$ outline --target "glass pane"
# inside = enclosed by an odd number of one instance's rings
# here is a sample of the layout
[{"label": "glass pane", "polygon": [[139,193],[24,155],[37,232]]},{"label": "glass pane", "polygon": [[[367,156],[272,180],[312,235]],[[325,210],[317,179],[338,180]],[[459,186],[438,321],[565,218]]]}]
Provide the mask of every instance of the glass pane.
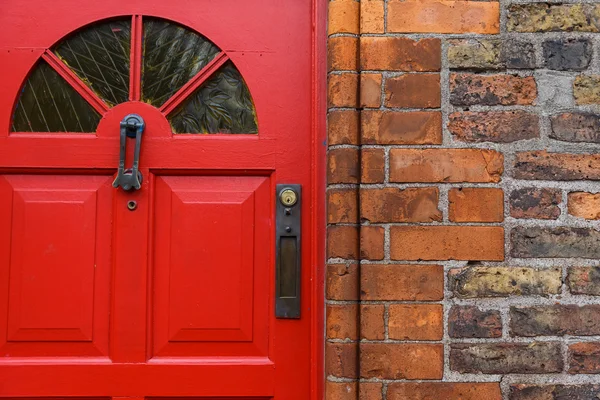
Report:
[{"label": "glass pane", "polygon": [[114,105],[128,100],[129,85],[131,24],[130,19],[95,24],[87,29],[81,30],[60,43],[54,50],[57,56],[63,60],[85,83],[110,105]]},{"label": "glass pane", "polygon": [[164,20],[144,18],[142,89],[142,100],[157,107],[161,106],[166,101],[215,57],[221,51],[205,38],[194,32],[182,26]]},{"label": "glass pane", "polygon": [[257,123],[254,105],[247,86],[239,72],[232,63],[228,61],[215,75],[210,78],[177,109],[169,118],[173,131],[178,133],[257,133]]},{"label": "glass pane", "polygon": [[45,62],[40,62],[34,69],[23,87],[13,118],[12,130],[20,132],[94,132],[101,118],[99,114],[55,71]]}]

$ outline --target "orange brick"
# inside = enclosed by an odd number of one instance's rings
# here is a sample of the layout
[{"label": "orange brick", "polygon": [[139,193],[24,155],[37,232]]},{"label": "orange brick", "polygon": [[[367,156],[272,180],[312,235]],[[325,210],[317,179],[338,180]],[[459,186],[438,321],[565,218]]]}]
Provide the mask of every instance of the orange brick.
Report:
[{"label": "orange brick", "polygon": [[368,343],[360,344],[360,376],[364,378],[397,379],[441,379],[443,375],[443,346],[439,344],[394,344],[380,343],[374,344]]},{"label": "orange brick", "polygon": [[502,189],[496,188],[459,188],[450,190],[448,195],[449,203],[449,220],[455,222],[502,222],[504,218],[504,193]]},{"label": "orange brick", "polygon": [[340,300],[351,301],[359,299],[359,292],[358,288],[359,284],[359,271],[357,263],[351,263],[349,264],[327,264],[326,285],[326,298],[330,300]]},{"label": "orange brick", "polygon": [[499,5],[497,1],[484,2],[474,1],[406,0],[390,0],[388,4],[388,22],[387,26],[388,32],[401,33],[471,33],[492,34],[499,33],[499,22],[500,16]]},{"label": "orange brick", "polygon": [[452,382],[444,383],[440,382],[406,383],[389,383],[387,395],[388,400],[438,400],[501,400],[502,397],[499,383],[478,383],[474,382],[456,383]]},{"label": "orange brick", "polygon": [[389,107],[412,108],[439,108],[441,104],[440,78],[439,74],[405,74],[400,76],[387,79],[385,86],[385,104]]},{"label": "orange brick", "polygon": [[471,149],[390,149],[390,182],[499,182],[504,169],[503,164],[504,160],[502,154],[493,150]]},{"label": "orange brick", "polygon": [[384,0],[362,0],[360,3],[360,33],[384,33]]},{"label": "orange brick", "polygon": [[361,382],[359,390],[359,400],[383,400],[383,384],[375,382]]},{"label": "orange brick", "polygon": [[358,336],[358,329],[357,325],[358,315],[358,304],[328,304],[326,312],[326,336],[330,339],[349,339],[356,340]]},{"label": "orange brick", "polygon": [[328,11],[328,34],[331,35],[337,33],[346,33],[359,34],[359,3],[354,0],[334,0],[329,2]]},{"label": "orange brick", "polygon": [[354,189],[329,189],[327,192],[327,219],[329,224],[344,223],[358,223],[358,218],[357,202],[358,192]]},{"label": "orange brick", "polygon": [[325,400],[357,400],[357,382],[338,382],[326,381],[325,386]]},{"label": "orange brick", "polygon": [[374,260],[382,260],[384,257],[384,228],[379,226],[361,226],[360,231],[360,253],[361,259]]},{"label": "orange brick", "polygon": [[358,259],[359,250],[358,233],[358,226],[347,226],[337,225],[335,226],[329,226],[327,230],[327,254],[328,258]]},{"label": "orange brick", "polygon": [[339,74],[333,74],[328,76],[328,95],[329,107],[347,107],[356,108],[358,104],[358,74],[352,73],[343,73]]},{"label": "orange brick", "polygon": [[344,144],[357,145],[359,142],[359,115],[358,111],[348,110],[338,110],[334,111],[330,111],[328,115],[328,141],[329,145],[335,145]]},{"label": "orange brick", "polygon": [[416,72],[439,71],[441,67],[441,43],[440,39],[431,38],[416,40],[400,37],[360,37],[360,63],[362,71],[371,70],[412,71]]},{"label": "orange brick", "polygon": [[440,111],[427,111],[405,112],[365,110],[361,112],[362,140],[362,144],[442,144],[442,116]]},{"label": "orange brick", "polygon": [[333,37],[328,39],[328,71],[356,71],[358,66],[358,38],[354,37]]},{"label": "orange brick", "polygon": [[429,222],[442,220],[442,214],[438,207],[438,189],[432,187],[428,188],[416,188],[398,189],[394,188],[374,189],[362,189],[360,192],[360,215],[361,219],[376,223],[403,222]]},{"label": "orange brick", "polygon": [[361,339],[374,340],[381,340],[385,339],[384,316],[384,305],[361,305],[360,310],[360,321],[361,327],[360,331]]},{"label": "orange brick", "polygon": [[361,153],[361,183],[380,183],[384,182],[385,176],[385,153],[384,149],[364,148]]},{"label": "orange brick", "polygon": [[568,211],[570,215],[591,220],[596,220],[600,219],[600,193],[572,192],[568,194]]},{"label": "orange brick", "polygon": [[443,267],[439,265],[396,265],[364,264],[361,268],[361,300],[390,300],[413,301],[434,301],[443,299],[444,289],[444,282]]},{"label": "orange brick", "polygon": [[364,73],[360,75],[360,107],[373,108],[379,108],[381,105],[381,94],[382,74]]},{"label": "orange brick", "polygon": [[441,340],[443,335],[443,309],[442,305],[436,304],[432,305],[428,304],[409,305],[405,304],[391,304],[389,308],[388,334],[390,339],[403,340]]},{"label": "orange brick", "polygon": [[327,376],[332,376],[346,378],[357,378],[357,343],[334,343],[328,342],[325,346],[325,372]]},{"label": "orange brick", "polygon": [[395,260],[473,260],[500,261],[504,260],[504,231],[503,227],[461,226],[392,226],[390,230],[391,234],[390,243],[391,258]]},{"label": "orange brick", "polygon": [[329,151],[328,158],[328,183],[358,183],[359,165],[359,156],[358,149],[354,148],[337,148]]}]

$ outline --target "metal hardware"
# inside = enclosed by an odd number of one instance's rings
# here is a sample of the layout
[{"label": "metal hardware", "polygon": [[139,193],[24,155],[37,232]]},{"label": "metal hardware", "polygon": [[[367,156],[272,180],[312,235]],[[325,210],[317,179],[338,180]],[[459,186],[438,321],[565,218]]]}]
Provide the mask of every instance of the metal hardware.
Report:
[{"label": "metal hardware", "polygon": [[137,202],[133,200],[131,200],[127,202],[127,207],[130,211],[134,211],[137,207]]},{"label": "metal hardware", "polygon": [[[112,185],[116,188],[120,186],[126,191],[134,189],[139,191],[143,178],[141,172],[139,172],[139,160],[141,145],[141,139],[145,126],[143,118],[136,114],[129,114],[123,118],[120,124],[120,158],[117,176]],[[135,138],[134,158],[132,168],[125,170],[126,146],[128,137]]]},{"label": "metal hardware", "polygon": [[279,200],[276,206],[276,291],[275,312],[277,318],[300,318],[301,266],[301,185],[295,184],[281,184],[276,187],[277,196]]}]

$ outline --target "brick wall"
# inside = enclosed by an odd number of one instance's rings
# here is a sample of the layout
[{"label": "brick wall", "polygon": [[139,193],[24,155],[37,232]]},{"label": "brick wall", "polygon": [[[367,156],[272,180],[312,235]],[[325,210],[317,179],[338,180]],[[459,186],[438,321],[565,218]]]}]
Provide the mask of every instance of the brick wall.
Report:
[{"label": "brick wall", "polygon": [[328,238],[326,352],[326,400],[400,400],[451,399],[571,400],[600,398],[600,349],[600,21],[600,3],[580,2],[389,0],[333,0],[329,2],[328,87]]}]

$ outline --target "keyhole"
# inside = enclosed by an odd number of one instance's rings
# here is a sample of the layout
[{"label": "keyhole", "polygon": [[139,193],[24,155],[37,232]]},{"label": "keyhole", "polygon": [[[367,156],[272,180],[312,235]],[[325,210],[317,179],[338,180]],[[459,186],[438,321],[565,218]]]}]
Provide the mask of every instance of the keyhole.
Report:
[{"label": "keyhole", "polygon": [[137,207],[137,202],[133,200],[131,200],[127,202],[127,207],[130,211],[134,211]]}]

